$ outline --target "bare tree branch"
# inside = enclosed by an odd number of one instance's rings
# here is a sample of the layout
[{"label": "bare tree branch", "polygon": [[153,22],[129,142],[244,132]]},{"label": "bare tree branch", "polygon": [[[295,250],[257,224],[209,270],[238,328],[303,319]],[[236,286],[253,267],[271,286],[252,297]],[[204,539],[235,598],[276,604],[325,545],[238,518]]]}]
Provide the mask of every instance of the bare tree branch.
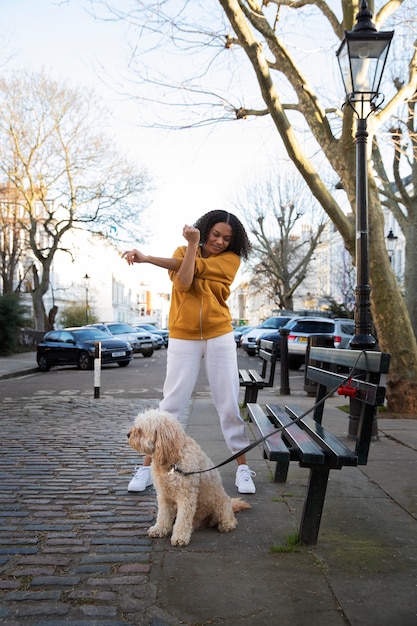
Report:
[{"label": "bare tree branch", "polygon": [[[19,73],[8,79],[0,79],[0,100],[2,111],[0,122],[0,171],[5,184],[0,212],[3,223],[8,219],[10,226],[3,234],[2,253],[4,257],[9,244],[10,255],[7,275],[7,260],[3,260],[3,289],[10,289],[19,268],[22,276],[27,272],[29,247],[35,260],[32,266],[34,288],[32,292],[37,329],[44,330],[45,316],[42,298],[48,289],[51,264],[57,250],[62,249],[62,239],[69,230],[82,227],[95,232],[106,227],[117,226],[120,239],[128,222],[129,229],[138,228],[138,213],[143,203],[149,183],[146,173],[138,171],[136,167],[118,154],[114,148],[112,138],[95,129],[95,121],[105,124],[105,111],[101,110],[93,95],[65,87],[41,74]],[[22,245],[19,249],[13,242],[17,232]]]}]

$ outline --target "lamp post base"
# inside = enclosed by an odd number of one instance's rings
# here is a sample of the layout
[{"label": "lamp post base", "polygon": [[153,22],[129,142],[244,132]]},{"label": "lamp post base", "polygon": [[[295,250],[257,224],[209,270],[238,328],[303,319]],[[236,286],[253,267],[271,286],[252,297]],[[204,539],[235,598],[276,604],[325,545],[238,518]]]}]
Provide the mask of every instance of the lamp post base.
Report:
[{"label": "lamp post base", "polygon": [[352,350],[374,350],[377,344],[376,340],[372,335],[359,333],[360,334],[355,334],[355,336],[350,340],[349,344]]},{"label": "lamp post base", "polygon": [[[360,417],[360,413],[362,409],[361,402],[358,402],[355,398],[350,398],[349,409],[349,421],[348,438],[356,440],[357,439]],[[350,342],[350,346],[352,350],[361,351],[367,350],[372,352],[376,346],[376,340],[372,335],[365,333],[359,333],[354,336]],[[372,429],[372,440],[374,441],[378,440],[378,433],[376,409]]]}]

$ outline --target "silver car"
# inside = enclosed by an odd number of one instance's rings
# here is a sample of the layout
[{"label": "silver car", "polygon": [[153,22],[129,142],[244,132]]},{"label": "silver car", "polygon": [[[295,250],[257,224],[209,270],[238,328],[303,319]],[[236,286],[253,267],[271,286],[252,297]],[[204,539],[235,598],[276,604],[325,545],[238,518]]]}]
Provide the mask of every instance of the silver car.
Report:
[{"label": "silver car", "polygon": [[111,335],[129,342],[133,348],[133,352],[141,354],[145,357],[149,357],[152,356],[154,349],[152,337],[149,333],[138,331],[128,324],[121,322],[109,322],[107,323],[101,323],[91,324],[88,326],[97,328]]},{"label": "silver car", "polygon": [[287,324],[293,317],[288,316],[275,316],[267,319],[258,326],[254,328],[242,336],[240,346],[246,351],[249,356],[253,356],[257,354],[257,340],[268,333],[272,330],[276,330]]},{"label": "silver car", "polygon": [[352,319],[338,318],[334,319],[322,317],[300,317],[292,320],[286,327],[289,328],[288,342],[289,368],[297,370],[305,361],[306,351],[309,337],[313,335],[326,335],[332,338],[334,348],[350,348],[349,343],[355,332],[355,325]]},{"label": "silver car", "polygon": [[144,323],[140,324],[134,326],[135,330],[142,332],[146,332],[154,336],[156,335],[162,338],[162,345],[160,341],[157,341],[157,347],[154,349],[158,349],[162,346],[168,347],[169,334],[168,330],[160,329],[152,324],[148,323]]}]

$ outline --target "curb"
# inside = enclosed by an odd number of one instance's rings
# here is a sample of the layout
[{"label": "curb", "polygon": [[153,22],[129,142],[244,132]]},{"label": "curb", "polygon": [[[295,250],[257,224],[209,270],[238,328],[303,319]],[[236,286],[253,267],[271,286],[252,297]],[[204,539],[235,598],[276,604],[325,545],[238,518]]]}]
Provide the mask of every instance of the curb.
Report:
[{"label": "curb", "polygon": [[0,375],[0,380],[3,380],[15,378],[23,376],[34,373],[39,372],[39,368],[38,367],[35,367],[31,368],[19,370]]}]

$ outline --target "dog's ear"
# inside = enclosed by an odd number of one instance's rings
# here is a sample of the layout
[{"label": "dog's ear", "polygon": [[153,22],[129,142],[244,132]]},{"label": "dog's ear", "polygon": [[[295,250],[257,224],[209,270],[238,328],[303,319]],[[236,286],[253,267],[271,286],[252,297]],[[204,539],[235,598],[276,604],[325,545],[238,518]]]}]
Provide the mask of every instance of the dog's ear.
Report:
[{"label": "dog's ear", "polygon": [[186,436],[180,424],[174,419],[164,419],[160,421],[155,432],[154,448],[153,458],[155,462],[162,466],[169,466],[177,463],[181,458]]},{"label": "dog's ear", "polygon": [[135,426],[129,431],[128,436],[128,444],[135,450],[140,453],[152,455],[153,451],[153,431],[151,436],[145,436],[144,432],[144,428],[141,426]]}]

